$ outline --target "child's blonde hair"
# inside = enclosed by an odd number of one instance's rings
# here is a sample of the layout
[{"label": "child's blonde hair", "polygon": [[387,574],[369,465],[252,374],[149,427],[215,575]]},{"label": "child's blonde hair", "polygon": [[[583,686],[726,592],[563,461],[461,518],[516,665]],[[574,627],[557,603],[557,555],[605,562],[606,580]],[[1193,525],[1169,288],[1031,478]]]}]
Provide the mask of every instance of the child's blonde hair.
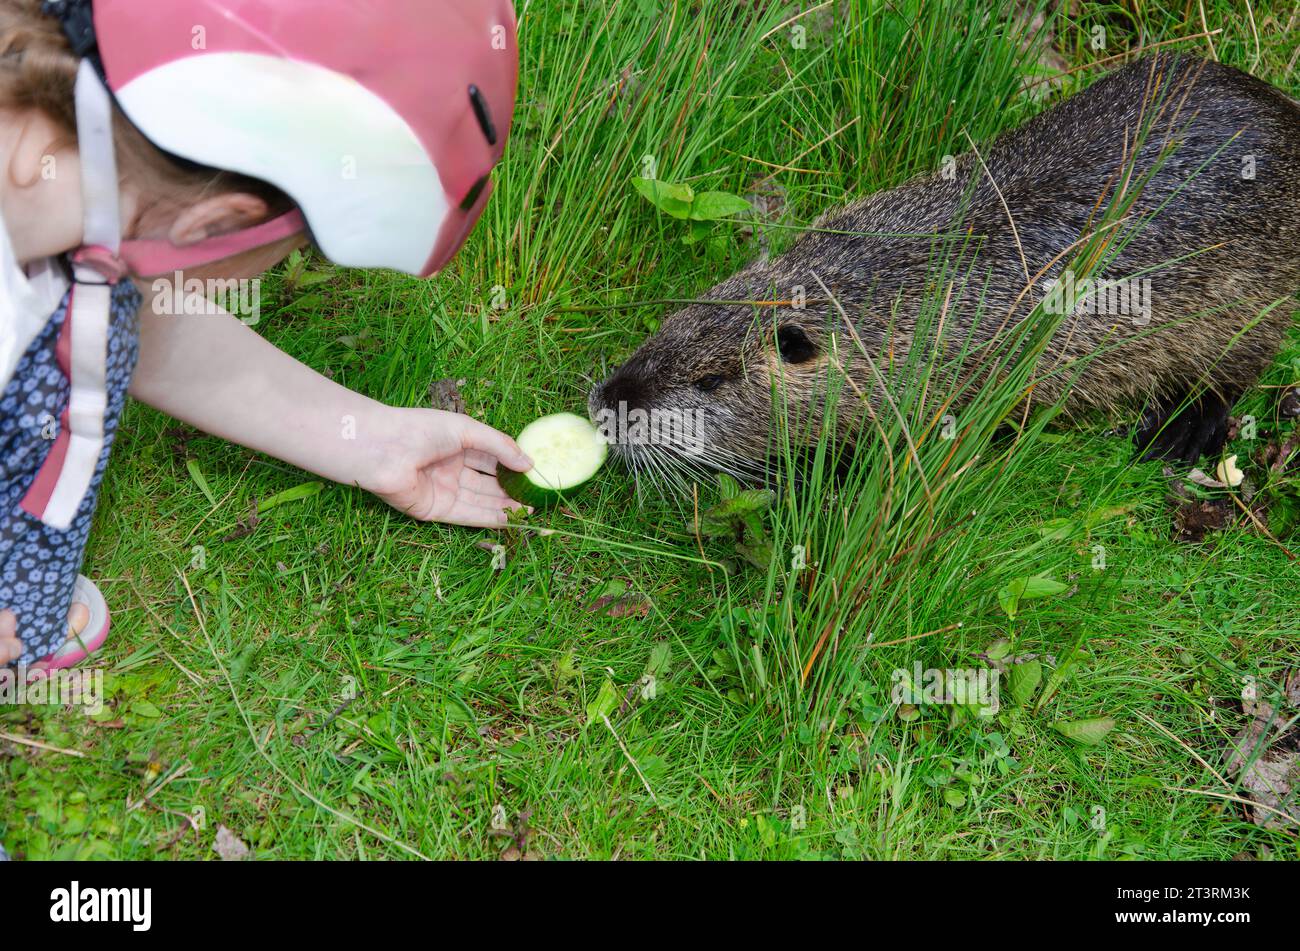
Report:
[{"label": "child's blonde hair", "polygon": [[[74,89],[79,62],[71,49],[56,18],[41,13],[41,0],[0,0],[0,109],[15,111],[39,110],[68,132],[68,145],[76,141]],[[147,182],[152,201],[143,203],[136,221],[123,223],[127,235],[139,229],[141,220],[154,209],[178,208],[208,195],[226,192],[246,192],[266,200],[270,217],[290,209],[293,203],[282,191],[260,180],[199,165],[167,154],[148,141],[115,106],[114,111],[114,137],[119,177],[137,183]],[[48,147],[52,151],[65,143],[55,142]]]}]

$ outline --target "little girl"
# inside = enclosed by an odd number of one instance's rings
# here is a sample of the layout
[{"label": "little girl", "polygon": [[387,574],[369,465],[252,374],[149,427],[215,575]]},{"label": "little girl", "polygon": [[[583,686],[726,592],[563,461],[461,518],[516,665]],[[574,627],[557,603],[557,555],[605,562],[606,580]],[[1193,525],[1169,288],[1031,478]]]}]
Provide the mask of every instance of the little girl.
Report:
[{"label": "little girl", "polygon": [[228,280],[254,277],[309,240],[340,266],[390,267],[423,277],[437,272],[462,244],[490,192],[489,172],[501,156],[512,116],[517,68],[514,15],[508,0],[49,0],[0,0],[0,377],[0,665],[16,663],[39,672],[76,663],[101,644],[108,631],[108,609],[94,584],[78,574],[101,480],[127,393],[197,427],[333,480],[367,489],[413,518],[476,526],[500,526],[512,504],[493,476],[497,462],[523,472],[532,464],[508,437],[463,415],[385,406],[338,386],[276,349],[232,315],[181,316],[150,308],[171,295],[139,292],[157,276]]}]

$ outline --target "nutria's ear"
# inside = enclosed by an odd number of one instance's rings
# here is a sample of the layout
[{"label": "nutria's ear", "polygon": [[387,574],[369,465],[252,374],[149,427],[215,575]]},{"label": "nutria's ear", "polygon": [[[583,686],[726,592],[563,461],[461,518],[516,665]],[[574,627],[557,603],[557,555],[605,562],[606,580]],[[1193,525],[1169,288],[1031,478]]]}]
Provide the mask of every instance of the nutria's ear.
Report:
[{"label": "nutria's ear", "polygon": [[816,354],[816,348],[803,329],[796,324],[785,324],[778,329],[776,337],[778,350],[783,361],[787,363],[797,364],[805,362],[813,358]]}]

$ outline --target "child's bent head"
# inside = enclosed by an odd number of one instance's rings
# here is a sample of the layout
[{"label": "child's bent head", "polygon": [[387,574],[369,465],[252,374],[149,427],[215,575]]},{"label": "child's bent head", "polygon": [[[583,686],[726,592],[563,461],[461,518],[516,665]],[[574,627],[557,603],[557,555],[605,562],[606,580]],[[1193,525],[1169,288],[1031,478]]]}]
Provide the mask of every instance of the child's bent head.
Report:
[{"label": "child's bent head", "polygon": [[[179,246],[249,227],[290,210],[294,204],[283,191],[261,180],[189,162],[158,149],[114,105],[113,110],[113,140],[122,196],[122,231],[125,238],[166,239]],[[35,122],[32,132],[48,141],[34,143],[41,166],[34,177],[28,167],[21,171],[11,155],[8,172],[9,185],[29,188],[41,178],[57,178],[58,157],[76,155],[75,89],[80,61],[70,47],[58,20],[41,12],[41,0],[0,0],[0,109],[13,123]],[[223,263],[238,270],[270,266],[304,239],[282,241]],[[80,196],[77,175],[68,175],[68,194]]]},{"label": "child's bent head", "polygon": [[[308,230],[323,253],[338,265],[391,268],[424,277],[439,271],[463,243],[492,191],[491,173],[505,149],[514,108],[519,56],[511,0],[277,0],[273,3],[217,0],[0,0],[0,109],[12,120],[0,130],[0,147],[9,144],[9,179],[16,185],[29,182],[65,209],[72,194],[83,201],[82,260],[93,254],[103,268],[148,276],[220,261],[256,248],[262,258]],[[32,175],[33,157],[60,157],[58,177],[84,181],[47,184],[45,175]],[[28,191],[23,210],[41,206]],[[64,176],[65,156],[79,172]]]}]

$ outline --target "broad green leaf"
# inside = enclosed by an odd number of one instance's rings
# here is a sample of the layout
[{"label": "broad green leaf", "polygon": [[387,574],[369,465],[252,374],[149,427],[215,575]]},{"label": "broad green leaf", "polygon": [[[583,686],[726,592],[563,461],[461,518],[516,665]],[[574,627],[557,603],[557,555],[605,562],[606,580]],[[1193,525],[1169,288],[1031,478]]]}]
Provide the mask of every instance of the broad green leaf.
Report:
[{"label": "broad green leaf", "polygon": [[1042,710],[1066,681],[1071,674],[1080,657],[1078,649],[1072,649],[1070,654],[1052,671],[1034,707],[1035,711]]},{"label": "broad green leaf", "polygon": [[774,548],[768,539],[764,538],[752,543],[736,543],[736,551],[739,556],[759,570],[764,572],[769,569],[774,555]]},{"label": "broad green leaf", "polygon": [[611,680],[606,676],[595,699],[586,706],[586,715],[589,722],[599,721],[602,716],[608,717],[618,708],[620,700],[617,689]]},{"label": "broad green leaf", "polygon": [[1038,576],[1033,576],[1018,580],[1023,581],[1023,587],[1020,596],[1021,601],[1047,597],[1067,590],[1068,585],[1046,577]]},{"label": "broad green leaf", "polygon": [[332,270],[323,270],[304,273],[297,281],[298,286],[304,288],[329,281],[336,276],[336,272]]},{"label": "broad green leaf", "polygon": [[634,188],[657,208],[670,216],[681,219],[688,218],[694,193],[690,186],[684,183],[678,184],[663,182],[659,180],[634,177],[632,181]]},{"label": "broad green leaf", "polygon": [[1004,611],[1011,620],[1015,620],[1019,601],[1019,597],[1010,586],[1000,589],[997,596],[1000,605]]},{"label": "broad green leaf", "polygon": [[1001,638],[992,643],[986,651],[987,657],[991,660],[1000,660],[1010,655],[1011,645],[1010,641],[1005,638]]},{"label": "broad green leaf", "polygon": [[752,210],[749,202],[742,198],[725,192],[714,191],[698,193],[691,204],[689,215],[694,221],[712,221],[724,218],[729,218],[747,213]]},{"label": "broad green leaf", "polygon": [[255,642],[249,644],[232,659],[228,669],[229,676],[232,683],[237,684],[243,680],[248,671],[250,664],[258,651],[259,645]]},{"label": "broad green leaf", "polygon": [[709,511],[709,515],[714,518],[728,520],[765,511],[770,508],[774,498],[773,491],[766,489],[749,489],[741,491],[720,503]]},{"label": "broad green leaf", "polygon": [[[337,337],[336,342],[354,351],[371,350],[377,350],[382,348],[382,342],[378,336],[368,329],[366,329],[357,334]],[[301,299],[305,301],[309,298],[305,297]]]},{"label": "broad green leaf", "polygon": [[257,510],[259,514],[286,503],[297,501],[316,495],[323,489],[323,483],[318,480],[301,484],[272,496],[260,502]]},{"label": "broad green leaf", "polygon": [[1009,617],[1014,620],[1020,603],[1024,601],[1048,597],[1066,590],[1069,586],[1049,578],[1041,576],[1029,576],[1014,579],[998,592],[999,603]]},{"label": "broad green leaf", "polygon": [[653,647],[646,665],[644,674],[660,679],[665,675],[671,662],[672,652],[670,643],[666,641],[660,641]]},{"label": "broad green leaf", "polygon": [[444,703],[444,716],[448,722],[476,723],[477,720],[472,710],[460,697],[453,695],[448,695]]},{"label": "broad green leaf", "polygon": [[145,718],[158,718],[162,716],[162,711],[153,703],[145,699],[133,700],[130,706],[130,710],[132,713]]},{"label": "broad green leaf", "polygon": [[1100,744],[1116,725],[1115,719],[1107,717],[1070,721],[1058,721],[1052,724],[1053,728],[1069,739],[1082,745],[1093,746]]},{"label": "broad green leaf", "polygon": [[573,650],[569,650],[556,661],[555,668],[556,680],[558,684],[564,684],[576,677],[579,672],[579,667],[576,661]]},{"label": "broad green leaf", "polygon": [[717,538],[733,537],[740,545],[748,546],[748,551],[738,548],[738,553],[748,561],[765,570],[772,557],[771,545],[767,538],[762,513],[771,507],[774,496],[768,489],[741,490],[737,488],[734,494],[702,514],[699,524],[687,526],[692,533],[697,532],[704,537]]},{"label": "broad green leaf", "polygon": [[1023,706],[1032,698],[1042,679],[1042,664],[1035,659],[1011,666],[1008,677],[1008,689],[1015,706]]},{"label": "broad green leaf", "polygon": [[1088,513],[1086,520],[1087,526],[1092,527],[1109,520],[1129,513],[1135,507],[1134,503],[1128,505],[1106,506]]},{"label": "broad green leaf", "polygon": [[682,243],[688,245],[692,245],[704,240],[711,234],[715,225],[711,222],[691,221],[688,230],[682,237]]},{"label": "broad green leaf", "polygon": [[728,474],[724,473],[718,473],[717,478],[721,497],[725,500],[733,498],[742,491],[740,484],[735,478]]},{"label": "broad green leaf", "polygon": [[626,582],[619,578],[612,578],[604,582],[599,589],[597,589],[591,597],[593,603],[604,598],[608,601],[612,601],[624,595],[627,591],[627,587]]}]

